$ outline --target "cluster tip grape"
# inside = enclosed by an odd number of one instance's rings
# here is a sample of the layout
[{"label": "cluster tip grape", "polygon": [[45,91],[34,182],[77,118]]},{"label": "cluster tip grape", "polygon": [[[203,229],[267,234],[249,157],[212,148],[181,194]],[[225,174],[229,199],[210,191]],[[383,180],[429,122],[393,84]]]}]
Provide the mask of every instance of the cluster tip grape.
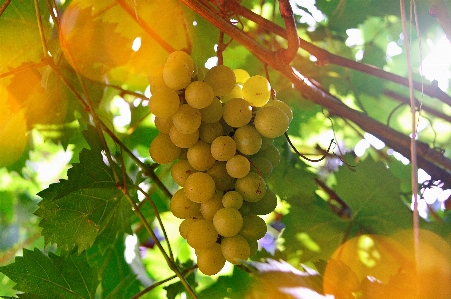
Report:
[{"label": "cluster tip grape", "polygon": [[240,69],[233,70],[225,65],[218,65],[203,73],[190,56],[181,50],[170,54],[165,65],[152,71],[149,78],[152,95],[149,106],[159,132],[150,145],[150,155],[153,161],[160,164],[172,163],[171,176],[180,187],[170,200],[170,209],[174,216],[183,219],[179,228],[180,234],[195,251],[199,270],[206,275],[214,275],[222,269],[227,261],[233,264],[240,264],[256,253],[258,246],[257,241],[264,236],[267,230],[266,222],[259,216],[271,213],[277,206],[277,197],[266,185],[265,181],[280,161],[279,151],[273,144],[273,139],[285,133],[293,117],[291,109],[285,102],[271,99],[271,86],[267,79],[261,75],[250,76],[247,71]]}]

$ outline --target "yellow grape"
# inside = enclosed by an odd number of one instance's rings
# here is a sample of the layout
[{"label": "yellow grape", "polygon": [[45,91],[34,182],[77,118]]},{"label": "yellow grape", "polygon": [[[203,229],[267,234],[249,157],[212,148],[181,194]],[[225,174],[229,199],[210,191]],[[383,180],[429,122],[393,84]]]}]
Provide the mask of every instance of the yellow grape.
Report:
[{"label": "yellow grape", "polygon": [[214,180],[215,181],[216,189],[223,191],[229,190],[234,188],[235,184],[235,179],[230,176],[227,171],[226,166],[226,162],[222,161],[216,161],[211,168],[208,169],[207,172]]},{"label": "yellow grape", "polygon": [[233,71],[228,67],[224,65],[217,65],[210,69],[205,75],[204,82],[210,85],[214,92],[215,96],[223,96],[229,94],[233,89],[235,85],[235,75]]},{"label": "yellow grape", "polygon": [[250,169],[250,163],[247,157],[240,155],[235,155],[235,156],[229,159],[226,164],[226,168],[227,172],[231,177],[236,178],[241,178],[245,176],[249,173]]},{"label": "yellow grape", "polygon": [[211,153],[211,145],[199,139],[193,146],[188,149],[187,155],[187,159],[193,168],[200,171],[204,171],[207,170],[213,166],[216,160]]},{"label": "yellow grape", "polygon": [[235,98],[243,98],[242,87],[240,84],[235,84],[235,86],[232,91],[228,94],[224,96],[223,95],[220,99],[222,103],[225,103]]},{"label": "yellow grape", "polygon": [[192,174],[196,172],[197,172],[189,163],[187,160],[180,160],[171,166],[171,175],[173,179],[179,186],[183,187],[187,178]]},{"label": "yellow grape", "polygon": [[184,88],[188,86],[191,81],[192,76],[194,72],[194,62],[190,56],[186,53],[182,51],[175,51],[169,55],[168,59],[163,69],[163,78],[167,86],[174,90],[179,90]]},{"label": "yellow grape", "polygon": [[174,126],[172,126],[169,132],[169,135],[172,142],[177,146],[181,148],[188,148],[192,146],[198,141],[199,137],[199,130],[197,130],[192,133],[186,134],[182,133]]},{"label": "yellow grape", "polygon": [[197,264],[198,268],[203,274],[208,275],[214,275],[218,273],[224,266],[226,261],[222,253],[221,244],[215,243],[210,247],[197,250]]},{"label": "yellow grape", "polygon": [[248,125],[244,125],[246,126],[241,127],[236,130],[234,135],[234,139],[236,143],[237,150],[243,154],[248,155],[252,155],[258,152],[261,148],[262,140],[260,133],[253,127]]},{"label": "yellow grape", "polygon": [[253,172],[249,172],[245,177],[237,179],[235,184],[235,188],[243,197],[245,201],[253,202],[257,202],[263,198],[266,192],[266,184],[263,178],[257,174]]},{"label": "yellow grape", "polygon": [[201,121],[201,115],[199,110],[194,108],[187,104],[184,104],[179,106],[177,110],[172,116],[173,125],[183,134],[190,134],[196,131],[200,127]]},{"label": "yellow grape", "polygon": [[275,138],[280,136],[284,134],[287,130],[289,126],[289,119],[286,113],[281,109],[275,106],[265,106],[258,110],[255,116],[254,123],[255,127],[259,133],[263,136],[270,138]]},{"label": "yellow grape", "polygon": [[152,95],[150,99],[149,106],[151,113],[158,117],[167,118],[172,116],[179,109],[180,101],[178,94],[175,91],[168,88],[163,88],[155,91]]},{"label": "yellow grape", "polygon": [[251,77],[243,84],[243,88],[242,90],[244,99],[249,102],[253,106],[257,107],[261,107],[265,105],[268,101],[270,97],[271,93],[271,89],[270,85],[268,81],[264,76],[256,75]]},{"label": "yellow grape", "polygon": [[290,107],[285,102],[278,100],[271,100],[264,106],[274,106],[279,108],[283,111],[285,112],[289,119],[289,122],[291,122],[293,118],[293,113]]},{"label": "yellow grape", "polygon": [[148,75],[149,82],[151,94],[162,88],[168,88],[168,87],[164,81],[163,76],[163,71],[164,65],[162,65],[152,69]]},{"label": "yellow grape", "polygon": [[186,196],[191,200],[195,202],[201,203],[207,201],[211,199],[215,193],[215,183],[211,176],[206,173],[202,172],[195,172],[189,176],[186,180],[183,188]]},{"label": "yellow grape", "polygon": [[201,213],[204,218],[208,220],[212,221],[214,216],[218,210],[219,210],[225,207],[222,204],[222,199],[223,195],[222,192],[217,190],[211,199],[205,202],[202,202],[200,208]]},{"label": "yellow grape", "polygon": [[241,229],[243,224],[243,218],[241,214],[237,209],[231,208],[226,208],[226,207],[217,211],[213,218],[213,223],[216,230],[219,234],[225,237],[235,236]]},{"label": "yellow grape", "polygon": [[226,161],[228,160],[235,155],[236,151],[236,144],[233,138],[232,138],[228,136],[219,136],[212,142],[211,147],[211,153],[214,158],[219,161]]},{"label": "yellow grape", "polygon": [[159,164],[167,164],[173,161],[180,155],[181,149],[175,145],[167,134],[160,133],[152,140],[149,151],[152,160]]},{"label": "yellow grape", "polygon": [[171,199],[170,204],[170,209],[172,213],[175,217],[183,219],[187,218],[194,217],[199,214],[200,208],[200,204],[192,201],[186,196],[184,191],[182,187],[175,193]]},{"label": "yellow grape", "polygon": [[220,122],[216,122],[212,123],[201,123],[199,130],[200,139],[205,142],[210,144],[214,141],[213,140],[220,136],[222,136],[224,132],[223,127]]},{"label": "yellow grape", "polygon": [[223,118],[226,123],[232,127],[238,128],[248,124],[252,118],[252,108],[248,102],[241,98],[234,98],[224,104],[223,111]]},{"label": "yellow grape", "polygon": [[244,84],[250,77],[249,73],[245,70],[241,69],[234,69],[233,71],[235,74],[236,78],[236,82],[240,84]]},{"label": "yellow grape", "polygon": [[215,244],[218,238],[218,234],[216,231],[212,222],[204,219],[200,219],[190,224],[186,239],[188,243],[192,248],[197,249],[202,249],[207,248]]},{"label": "yellow grape", "polygon": [[226,260],[233,264],[240,264],[245,261],[250,257],[250,247],[248,241],[242,236],[238,234],[238,235],[223,238],[221,245],[221,250],[223,255]]},{"label": "yellow grape", "polygon": [[223,107],[221,101],[216,97],[214,97],[214,98],[210,105],[202,109],[200,109],[202,122],[209,123],[215,123],[219,121],[222,117],[223,113]]},{"label": "yellow grape", "polygon": [[188,218],[183,219],[179,226],[179,232],[181,236],[186,240],[187,234],[192,223],[197,222],[195,221],[200,220],[204,218],[200,215],[198,216],[196,216]]},{"label": "yellow grape", "polygon": [[185,99],[189,105],[197,109],[201,109],[209,106],[212,102],[215,96],[212,88],[207,83],[200,81],[194,81],[188,85],[185,91]]},{"label": "yellow grape", "polygon": [[231,190],[233,191],[229,191],[224,194],[222,199],[222,203],[225,208],[229,208],[240,209],[243,204],[243,199],[239,192],[235,191]]},{"label": "yellow grape", "polygon": [[155,118],[154,122],[156,127],[160,132],[165,134],[169,134],[170,130],[173,125],[172,118],[170,117],[165,118],[161,117],[155,117]]}]

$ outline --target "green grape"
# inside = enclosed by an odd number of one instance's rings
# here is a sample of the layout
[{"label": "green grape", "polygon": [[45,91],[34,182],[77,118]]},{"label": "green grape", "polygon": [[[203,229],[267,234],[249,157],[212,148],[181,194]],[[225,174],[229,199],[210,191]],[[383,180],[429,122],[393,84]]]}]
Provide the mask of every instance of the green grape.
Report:
[{"label": "green grape", "polygon": [[266,149],[271,145],[273,144],[273,140],[275,140],[273,138],[269,138],[264,136],[262,136],[262,144],[260,150],[261,151]]},{"label": "green grape", "polygon": [[202,215],[192,217],[183,219],[179,226],[179,232],[181,236],[186,240],[187,234],[192,223],[205,218],[202,217]]},{"label": "green grape", "polygon": [[188,148],[192,146],[198,141],[199,137],[199,130],[194,131],[193,133],[187,134],[182,133],[174,126],[172,126],[169,133],[170,138],[173,143],[177,146],[181,148]]},{"label": "green grape", "polygon": [[204,219],[200,219],[202,220],[198,220],[191,224],[187,233],[187,237],[186,239],[188,243],[192,248],[196,249],[200,249],[207,248],[215,244],[218,238],[218,235],[212,222]]},{"label": "green grape", "polygon": [[211,147],[211,151],[212,155],[216,160],[221,161],[226,161],[228,160],[235,155],[236,151],[236,144],[233,138],[232,138],[228,136],[219,136],[212,142]]},{"label": "green grape", "polygon": [[185,99],[189,105],[197,109],[201,109],[209,106],[212,102],[215,96],[212,88],[207,83],[200,81],[194,81],[188,85],[185,91]]},{"label": "green grape", "polygon": [[216,230],[219,234],[225,237],[230,237],[235,235],[241,230],[243,223],[243,218],[241,214],[237,209],[231,208],[226,208],[226,207],[217,211],[213,218],[213,223]]},{"label": "green grape", "polygon": [[168,87],[175,90],[179,90],[187,87],[191,80],[192,76],[194,72],[194,62],[190,56],[186,53],[182,51],[176,51],[170,54],[163,69],[163,77],[164,81]]},{"label": "green grape", "polygon": [[178,160],[171,168],[171,175],[173,179],[179,186],[183,187],[187,178],[192,174],[196,172],[197,172],[189,163],[187,160]]},{"label": "green grape", "polygon": [[280,162],[280,153],[278,149],[272,144],[265,149],[266,150],[261,150],[254,156],[257,156],[265,158],[270,161],[273,167],[273,170]]},{"label": "green grape", "polygon": [[222,199],[222,203],[225,208],[229,208],[240,209],[243,204],[243,199],[241,195],[236,191],[229,191],[224,194]]},{"label": "green grape", "polygon": [[241,69],[234,69],[233,71],[235,74],[236,78],[236,82],[240,84],[244,84],[250,77],[249,73],[245,70]]},{"label": "green grape", "polygon": [[275,138],[284,134],[287,130],[289,126],[289,119],[285,112],[281,109],[275,106],[266,106],[259,109],[256,114],[254,119],[254,123],[255,127],[259,133],[263,136],[270,138]]},{"label": "green grape", "polygon": [[168,88],[159,89],[153,93],[150,99],[149,106],[151,113],[158,117],[167,118],[172,116],[179,109],[180,101],[178,94],[174,91]]},{"label": "green grape", "polygon": [[197,264],[198,268],[203,274],[208,275],[214,275],[221,271],[224,266],[226,261],[222,254],[221,245],[216,243],[210,247],[198,250],[197,255]]},{"label": "green grape", "polygon": [[226,170],[229,175],[234,178],[241,178],[245,176],[249,173],[250,169],[250,163],[247,157],[240,155],[235,155],[235,156],[229,159],[226,164]]},{"label": "green grape", "polygon": [[229,94],[233,89],[235,85],[235,75],[233,71],[228,67],[224,65],[217,65],[210,69],[205,75],[204,82],[210,85],[214,92],[215,96],[223,96]]},{"label": "green grape", "polygon": [[217,190],[211,199],[205,202],[202,202],[200,208],[201,213],[203,217],[207,220],[208,220],[212,221],[214,216],[218,210],[219,210],[225,207],[222,204],[222,199],[223,195],[222,192]]},{"label": "green grape", "polygon": [[241,127],[236,130],[234,135],[234,139],[236,143],[237,150],[243,154],[248,155],[252,155],[258,152],[261,148],[262,140],[260,133],[253,127],[248,125],[244,125],[246,126]]},{"label": "green grape", "polygon": [[279,108],[286,113],[287,117],[288,115],[289,122],[291,122],[293,118],[293,113],[290,107],[285,102],[278,100],[271,100],[264,106],[274,106]]},{"label": "green grape", "polygon": [[250,239],[246,239],[247,243],[248,242],[250,249],[250,257],[254,256],[257,252],[258,248],[258,241],[256,240]]},{"label": "green grape", "polygon": [[232,91],[228,94],[224,96],[223,95],[220,99],[222,103],[225,103],[235,98],[243,98],[242,87],[240,84],[235,84],[235,86]]},{"label": "green grape", "polygon": [[257,202],[263,198],[266,192],[266,184],[263,178],[257,174],[253,172],[249,172],[245,177],[237,179],[235,184],[235,188],[243,197],[245,201],[253,202]]},{"label": "green grape", "polygon": [[253,214],[260,215],[266,215],[272,212],[276,208],[277,204],[277,198],[274,192],[269,189],[267,189],[265,194],[262,199],[257,202],[246,202],[242,205],[244,206],[245,205]]},{"label": "green grape", "polygon": [[155,118],[154,122],[156,127],[160,132],[165,134],[169,134],[170,130],[171,127],[173,126],[172,119],[171,117],[164,118],[160,117],[155,117]]},{"label": "green grape", "polygon": [[215,123],[219,121],[222,117],[223,111],[223,107],[221,101],[216,97],[215,96],[212,102],[209,106],[208,106],[202,109],[200,109],[202,122],[209,123]]},{"label": "green grape", "polygon": [[251,171],[256,173],[260,175],[265,179],[269,177],[272,172],[273,168],[272,164],[271,163],[268,159],[261,157],[255,156],[257,157],[251,157],[250,159],[252,167],[251,166]]},{"label": "green grape", "polygon": [[201,122],[201,115],[199,110],[194,108],[187,104],[184,104],[179,106],[177,110],[172,116],[173,125],[183,134],[190,134],[194,132],[199,129]]},{"label": "green grape", "polygon": [[251,239],[258,240],[264,237],[267,231],[267,227],[265,222],[263,219],[258,216],[253,214],[248,214],[250,215],[243,216],[243,225],[239,233],[241,235],[247,239],[247,240]]},{"label": "green grape", "polygon": [[250,247],[248,241],[242,236],[238,234],[238,235],[223,238],[221,244],[221,250],[223,255],[226,260],[233,264],[240,264],[247,260],[250,256]]},{"label": "green grape", "polygon": [[174,144],[170,139],[169,135],[160,133],[152,140],[149,151],[151,157],[153,161],[159,164],[167,164],[173,161],[180,155],[181,149]]},{"label": "green grape", "polygon": [[215,192],[215,183],[211,176],[206,173],[202,172],[195,172],[189,176],[186,180],[183,188],[186,196],[194,202],[201,203],[210,200],[213,196]]},{"label": "green grape", "polygon": [[211,144],[215,138],[216,139],[218,137],[223,135],[223,127],[220,122],[217,122],[213,123],[201,123],[199,130],[200,139],[205,142]]},{"label": "green grape", "polygon": [[223,191],[229,190],[234,188],[235,184],[235,179],[230,176],[227,172],[226,166],[226,162],[222,161],[216,161],[211,168],[208,169],[207,172],[214,180],[215,181],[216,189]]},{"label": "green grape", "polygon": [[199,139],[193,146],[188,149],[187,155],[187,159],[193,168],[200,171],[204,171],[207,170],[213,166],[216,160],[211,153],[211,145]]},{"label": "green grape", "polygon": [[248,124],[252,118],[252,108],[248,102],[241,98],[234,98],[224,104],[223,111],[223,118],[226,123],[232,127],[238,128]]},{"label": "green grape", "polygon": [[264,76],[256,75],[251,77],[243,84],[243,88],[242,90],[244,99],[249,102],[253,106],[257,107],[261,107],[265,105],[268,101],[271,95],[271,89],[270,85],[268,81]]},{"label": "green grape", "polygon": [[170,203],[170,209],[173,215],[178,218],[183,219],[187,218],[194,217],[199,214],[200,208],[200,204],[192,201],[186,196],[183,188],[177,191],[172,197]]}]

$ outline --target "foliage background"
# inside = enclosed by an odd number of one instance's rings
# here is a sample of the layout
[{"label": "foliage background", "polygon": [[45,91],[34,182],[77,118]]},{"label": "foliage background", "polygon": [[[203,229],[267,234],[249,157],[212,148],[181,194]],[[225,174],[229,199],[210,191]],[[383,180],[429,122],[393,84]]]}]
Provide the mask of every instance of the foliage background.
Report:
[{"label": "foliage background", "polygon": [[[334,97],[363,117],[361,123],[350,120],[344,109],[328,109],[318,104],[317,93],[300,92],[279,72],[269,67],[243,44],[233,39],[222,53],[225,65],[268,76],[278,97],[293,108],[294,118],[288,133],[296,149],[314,159],[326,156],[321,162],[312,162],[302,159],[292,151],[284,138],[275,140],[283,159],[267,183],[279,197],[279,205],[274,213],[266,217],[269,230],[251,264],[244,267],[227,267],[218,277],[207,277],[192,271],[194,256],[178,233],[179,220],[168,213],[169,194],[177,190],[167,165],[155,167],[148,154],[148,146],[157,133],[148,109],[148,74],[152,68],[164,62],[170,51],[187,48],[200,67],[217,55],[220,30],[184,5],[192,1],[28,1],[4,1],[0,18],[0,164],[0,269],[0,296],[15,296],[19,289],[19,298],[48,298],[49,294],[71,298],[130,298],[145,288],[173,276],[175,270],[163,262],[162,249],[169,253],[168,240],[178,272],[191,273],[186,278],[200,298],[254,298],[259,284],[274,282],[273,289],[265,291],[268,298],[302,287],[292,299],[311,291],[322,295],[325,264],[339,246],[354,237],[369,234],[390,238],[403,229],[412,229],[411,194],[411,167],[406,158],[392,149],[402,143],[391,139],[391,129],[407,137],[410,133],[409,89],[388,74],[407,78],[408,72],[398,1],[292,1],[299,37],[318,48],[303,46],[291,64],[299,73],[316,83],[310,90],[323,90],[330,101]],[[451,99],[449,95],[450,51],[442,26],[429,12],[434,1],[417,1],[416,6],[420,39],[413,25],[409,26],[412,54],[413,78],[421,85],[414,94],[423,107],[418,123],[419,139],[430,151],[420,151],[429,168],[419,181],[421,228],[435,233],[440,242],[433,254],[446,265],[450,265],[449,255],[450,229],[446,200],[450,195]],[[241,16],[236,27],[259,43],[259,47],[270,50],[287,47],[286,41],[269,28]],[[241,5],[283,27],[284,22],[274,1],[242,0]],[[174,279],[145,293],[141,298],[184,298],[185,287]],[[362,277],[354,278],[357,286],[334,296],[370,296]],[[240,8],[226,1],[227,19],[238,19]],[[424,71],[433,64],[436,77],[421,76],[421,61]],[[363,71],[356,66],[365,64],[387,71],[382,74],[370,67]],[[318,275],[304,275],[307,267],[318,270]],[[363,127],[370,119],[378,122],[377,127]],[[442,57],[437,49],[442,44],[448,47]],[[386,143],[379,147],[371,136],[377,137]],[[162,218],[167,238],[156,220]],[[216,12],[221,1],[210,1]],[[331,139],[337,144],[327,153]],[[387,293],[391,282],[383,282]],[[132,262],[123,256],[135,256]],[[293,285],[283,285],[292,278]],[[423,284],[435,285],[430,279]]]}]

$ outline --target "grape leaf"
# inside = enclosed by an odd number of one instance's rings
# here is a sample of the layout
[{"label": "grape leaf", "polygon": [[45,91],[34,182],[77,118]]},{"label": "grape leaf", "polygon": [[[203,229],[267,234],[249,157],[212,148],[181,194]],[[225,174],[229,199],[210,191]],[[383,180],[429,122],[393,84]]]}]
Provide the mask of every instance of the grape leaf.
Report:
[{"label": "grape leaf", "polygon": [[90,267],[84,254],[78,255],[75,253],[66,257],[61,257],[51,253],[47,256],[36,248],[32,251],[24,248],[23,257],[17,257],[14,263],[0,268],[0,271],[18,284],[14,287],[26,294],[20,296],[20,298],[32,298],[36,299],[57,298],[64,298],[69,299],[74,298],[95,298],[96,289],[99,282],[97,276],[97,270]]},{"label": "grape leaf", "polygon": [[[110,244],[119,232],[131,233],[131,210],[128,202],[122,191],[117,188],[111,169],[105,164],[99,151],[83,149],[80,154],[80,163],[74,165],[68,172],[68,180],[62,180],[58,183],[52,184],[46,189],[37,194],[43,199],[38,205],[39,209],[34,214],[42,218],[39,225],[43,228],[42,233],[45,239],[45,243],[55,243],[63,250],[68,251],[75,245],[79,246],[77,251],[81,252],[91,246],[99,235],[106,245]],[[98,149],[98,144],[93,143],[92,130],[84,135],[92,148]]]}]

